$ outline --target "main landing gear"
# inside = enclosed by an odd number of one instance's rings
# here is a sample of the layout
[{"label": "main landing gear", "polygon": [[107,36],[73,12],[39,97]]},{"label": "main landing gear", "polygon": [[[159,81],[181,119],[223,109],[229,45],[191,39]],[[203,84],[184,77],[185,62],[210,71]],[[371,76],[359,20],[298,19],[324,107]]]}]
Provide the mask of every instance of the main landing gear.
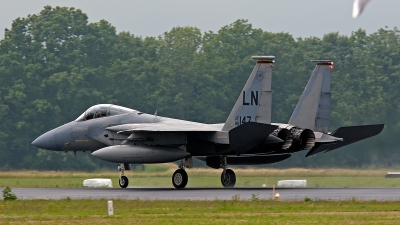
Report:
[{"label": "main landing gear", "polygon": [[119,163],[118,166],[118,170],[121,171],[120,177],[119,180],[119,186],[122,188],[126,188],[128,186],[129,182],[128,178],[125,176],[124,175],[124,171],[126,170],[130,170],[130,164],[124,163]]},{"label": "main landing gear", "polygon": [[181,168],[177,170],[173,173],[172,180],[173,186],[177,189],[179,189],[184,188],[187,184],[188,180],[188,176],[184,168]]},{"label": "main landing gear", "polygon": [[[173,173],[172,178],[172,184],[176,189],[180,189],[185,188],[188,182],[188,175],[184,168],[192,168],[193,166],[192,157],[188,157],[183,159],[182,159],[178,169]],[[223,170],[221,174],[221,182],[224,188],[233,188],[236,183],[236,176],[233,170],[227,168],[227,159],[225,156],[221,156],[220,161],[220,165]],[[129,182],[128,178],[124,174],[124,170],[131,170],[130,164],[126,163],[118,163],[118,170],[121,171],[119,182],[119,186],[122,188],[128,187]],[[214,167],[217,168],[219,167]]]},{"label": "main landing gear", "polygon": [[182,159],[180,165],[179,164],[179,169],[174,172],[172,178],[172,182],[173,186],[177,189],[181,189],[185,187],[186,187],[188,180],[188,176],[185,170],[185,168],[192,168],[193,166],[192,158],[191,157],[187,157],[187,158]]},{"label": "main landing gear", "polygon": [[[178,189],[182,189],[182,188],[186,187],[188,180],[188,176],[185,170],[185,168],[192,168],[193,166],[192,159],[193,158],[189,157],[181,160],[181,162],[179,166],[179,169],[175,171],[172,177],[172,182],[174,187]],[[236,182],[236,176],[233,170],[227,168],[227,159],[225,156],[221,156],[220,159],[220,165],[222,169],[223,167],[223,171],[221,175],[221,181],[222,185],[226,188],[232,188],[235,186]]]},{"label": "main landing gear", "polygon": [[222,185],[226,188],[232,188],[235,186],[236,182],[236,176],[233,170],[229,169],[227,169],[227,161],[226,157],[222,156],[221,159],[221,166],[223,169],[223,171],[221,175],[221,181]]}]

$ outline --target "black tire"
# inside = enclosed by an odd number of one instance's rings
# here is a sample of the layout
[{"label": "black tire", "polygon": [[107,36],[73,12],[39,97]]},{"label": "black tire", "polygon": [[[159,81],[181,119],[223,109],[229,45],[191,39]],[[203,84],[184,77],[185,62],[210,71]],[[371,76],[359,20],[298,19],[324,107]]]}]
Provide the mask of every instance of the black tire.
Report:
[{"label": "black tire", "polygon": [[121,178],[119,180],[119,186],[122,188],[126,188],[128,186],[129,182],[128,178],[125,176],[121,176]]},{"label": "black tire", "polygon": [[224,177],[224,172],[222,172],[221,177],[221,181],[222,185],[226,188],[233,188],[235,186],[236,182],[236,176],[233,170],[229,169],[226,169],[225,171],[225,175]]},{"label": "black tire", "polygon": [[173,185],[176,189],[180,189],[185,187],[187,184],[188,180],[188,176],[185,170],[181,169],[179,169],[175,171],[172,177],[172,181]]}]

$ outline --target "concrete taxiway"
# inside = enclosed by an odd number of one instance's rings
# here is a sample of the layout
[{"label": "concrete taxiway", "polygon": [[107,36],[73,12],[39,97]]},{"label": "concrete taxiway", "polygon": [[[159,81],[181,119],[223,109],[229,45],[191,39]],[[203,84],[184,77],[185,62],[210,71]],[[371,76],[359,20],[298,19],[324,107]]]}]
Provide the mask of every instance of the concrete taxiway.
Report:
[{"label": "concrete taxiway", "polygon": [[[236,198],[243,200],[249,200],[253,198],[264,199],[272,199],[272,188],[235,188],[231,189],[217,188],[187,188],[179,190],[172,188],[128,188],[124,189],[118,188],[13,188],[12,191],[16,194],[19,199],[63,199],[68,197],[72,199],[125,199],[130,200],[134,199],[147,200],[213,200],[217,199],[224,200],[230,200]],[[346,200],[350,199],[367,200],[400,200],[400,188],[308,188],[279,188],[275,190],[280,196],[280,200],[303,200],[307,197],[315,200],[319,199],[324,200]]]}]

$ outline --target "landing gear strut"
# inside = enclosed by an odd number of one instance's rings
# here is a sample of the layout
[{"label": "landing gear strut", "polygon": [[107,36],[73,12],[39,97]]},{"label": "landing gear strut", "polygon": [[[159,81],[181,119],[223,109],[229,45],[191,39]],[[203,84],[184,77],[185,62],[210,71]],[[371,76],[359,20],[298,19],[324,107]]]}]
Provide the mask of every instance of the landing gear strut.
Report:
[{"label": "landing gear strut", "polygon": [[[124,177],[125,165],[124,163],[119,163],[118,166],[118,170],[121,171],[120,177],[119,180],[119,186],[122,188],[126,188],[128,186],[129,182],[128,178],[125,175]],[[126,168],[129,169],[131,168]]]},{"label": "landing gear strut", "polygon": [[222,185],[226,188],[232,188],[235,186],[236,180],[236,176],[233,170],[229,169],[227,169],[227,160],[225,156],[221,157],[221,166],[223,169],[223,171],[221,175],[221,181]]},{"label": "landing gear strut", "polygon": [[181,160],[181,164],[179,165],[179,169],[175,171],[172,177],[172,182],[174,187],[178,189],[180,189],[184,188],[187,184],[188,180],[188,176],[185,170],[185,167],[190,168],[194,167],[193,166],[192,159],[193,158],[189,157]]}]

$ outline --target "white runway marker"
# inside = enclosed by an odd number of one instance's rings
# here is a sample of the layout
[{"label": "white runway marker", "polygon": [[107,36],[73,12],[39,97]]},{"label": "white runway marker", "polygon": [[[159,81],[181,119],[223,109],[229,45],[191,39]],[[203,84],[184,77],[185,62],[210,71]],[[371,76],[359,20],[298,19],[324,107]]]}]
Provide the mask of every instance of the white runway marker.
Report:
[{"label": "white runway marker", "polygon": [[110,216],[114,215],[113,208],[113,201],[109,200],[108,203],[108,215]]}]

